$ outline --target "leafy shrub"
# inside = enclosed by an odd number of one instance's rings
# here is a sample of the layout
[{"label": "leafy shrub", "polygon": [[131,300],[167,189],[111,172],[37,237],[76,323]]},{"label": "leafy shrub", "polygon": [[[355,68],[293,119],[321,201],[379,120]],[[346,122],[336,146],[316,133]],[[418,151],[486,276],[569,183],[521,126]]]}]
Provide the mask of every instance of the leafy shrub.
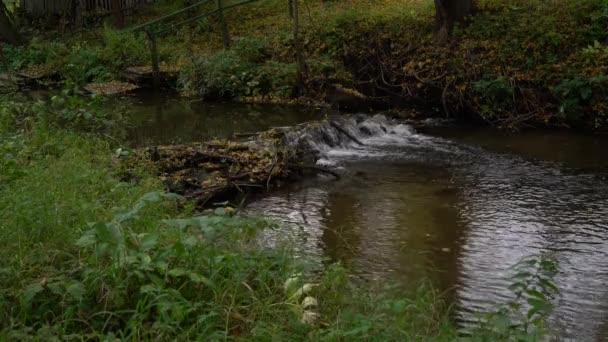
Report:
[{"label": "leafy shrub", "polygon": [[[595,77],[587,78],[578,77],[573,79],[565,80],[556,86],[553,91],[560,102],[559,113],[567,119],[573,122],[578,122],[585,117],[586,112],[590,110],[589,106],[597,100],[604,99],[607,91],[608,77],[604,75],[600,75]],[[596,111],[596,115],[608,113],[601,111]]]},{"label": "leafy shrub", "polygon": [[182,71],[179,82],[182,88],[189,92],[208,99],[229,98],[241,96],[275,95],[284,96],[290,95],[291,89],[295,83],[295,66],[291,64],[285,64],[273,61],[264,62],[266,57],[263,40],[241,39],[231,50],[223,50],[207,57],[201,57],[194,59],[192,65]]},{"label": "leafy shrub", "polygon": [[[42,41],[34,37],[27,47],[6,45],[2,47],[10,66],[14,70],[24,69],[32,65],[45,64],[50,64],[59,68],[63,63],[70,50],[63,43],[54,41],[48,42]],[[4,64],[0,63],[0,70],[4,68]]]},{"label": "leafy shrub", "polygon": [[183,69],[179,80],[180,86],[190,93],[196,94],[204,98],[231,98],[236,96],[240,93],[240,89],[242,85],[237,75],[241,73],[244,67],[240,65],[241,61],[235,54],[229,51],[222,51],[209,57],[201,57],[193,59],[193,63],[188,67]]},{"label": "leafy shrub", "polygon": [[[20,292],[3,291],[1,296],[3,321],[13,323],[12,329],[4,332],[10,338],[30,338],[45,333],[58,337],[75,332],[91,338],[114,336],[122,338],[164,339],[201,337],[212,338],[224,338],[238,330],[242,333],[254,331],[260,322],[278,324],[289,322],[293,318],[281,304],[286,299],[282,288],[286,275],[292,272],[288,258],[280,253],[247,248],[246,241],[267,224],[263,221],[231,215],[228,211],[218,210],[209,215],[161,222],[142,221],[138,218],[151,203],[176,196],[159,193],[149,193],[141,198],[132,208],[118,210],[111,220],[92,223],[77,242],[74,254],[63,256],[63,270],[48,269],[44,278],[26,285]],[[141,225],[171,226],[171,239],[163,238],[158,227]]]},{"label": "leafy shrub", "polygon": [[120,107],[110,111],[105,104],[106,99],[94,96],[88,97],[76,95],[76,90],[64,89],[60,94],[51,97],[50,101],[20,102],[7,100],[0,103],[0,113],[2,117],[0,121],[0,131],[9,132],[29,131],[35,128],[48,129],[70,129],[82,132],[102,134],[109,134],[121,137],[126,126],[126,120]]},{"label": "leafy shrub", "polygon": [[106,25],[103,30],[103,37],[104,45],[101,51],[100,57],[104,64],[110,68],[113,72],[118,72],[127,67],[131,66],[146,65],[150,63],[149,51],[147,43],[142,35],[136,35],[132,33],[121,32],[114,30]]},{"label": "leafy shrub", "polygon": [[487,77],[474,83],[474,89],[478,99],[479,99],[480,114],[487,120],[491,120],[499,116],[502,111],[509,112],[513,106],[513,94],[514,90],[510,83],[503,77],[497,77],[495,78]]},{"label": "leafy shrub", "polygon": [[98,82],[110,80],[111,76],[108,70],[102,60],[98,49],[85,47],[79,44],[77,44],[72,47],[71,52],[67,57],[66,63],[63,69],[63,78],[77,84],[85,84],[94,81]]},{"label": "leafy shrub", "polygon": [[263,89],[265,94],[271,93],[285,98],[293,95],[293,88],[297,81],[297,67],[294,63],[288,64],[273,61],[269,61],[261,67],[260,74],[260,78],[267,84],[267,88]]},{"label": "leafy shrub", "polygon": [[519,341],[528,340],[542,340],[544,324],[554,307],[551,301],[560,293],[553,280],[558,270],[558,263],[548,255],[533,255],[524,258],[512,267],[513,274],[510,278],[510,284],[509,289],[513,292],[514,298],[496,311],[480,316],[480,325],[472,331],[473,340],[507,341],[515,340]]},{"label": "leafy shrub", "polygon": [[258,64],[264,61],[268,56],[266,49],[266,43],[264,40],[255,38],[241,38],[234,45],[231,49],[241,60],[250,63],[256,63]]}]

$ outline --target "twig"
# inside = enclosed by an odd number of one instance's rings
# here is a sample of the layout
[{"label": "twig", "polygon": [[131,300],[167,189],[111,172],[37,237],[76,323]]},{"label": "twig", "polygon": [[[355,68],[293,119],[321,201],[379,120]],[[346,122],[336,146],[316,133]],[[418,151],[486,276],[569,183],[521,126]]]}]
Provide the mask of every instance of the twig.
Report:
[{"label": "twig", "polygon": [[365,144],[363,143],[358,139],[354,136],[348,132],[334,121],[330,121],[330,125],[340,132],[341,133],[345,135],[359,145],[364,146]]},{"label": "twig", "polygon": [[271,180],[272,174],[276,166],[276,161],[272,166],[269,172],[268,179],[267,177],[266,187],[268,191],[269,189],[269,184]]},{"label": "twig", "polygon": [[453,81],[454,80],[449,80],[443,90],[442,95],[442,104],[447,117],[449,117],[450,112],[449,111],[446,100],[446,97],[448,88]]}]

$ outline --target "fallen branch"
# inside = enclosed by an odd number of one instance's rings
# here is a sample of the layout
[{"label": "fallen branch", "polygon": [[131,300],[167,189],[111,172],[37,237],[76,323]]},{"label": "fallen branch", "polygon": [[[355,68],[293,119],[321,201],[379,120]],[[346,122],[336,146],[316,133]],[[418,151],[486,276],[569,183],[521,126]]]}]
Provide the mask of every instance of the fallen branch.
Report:
[{"label": "fallen branch", "polygon": [[334,121],[330,121],[330,125],[336,129],[338,131],[346,136],[353,141],[359,145],[364,146],[365,144],[358,139],[335,122]]},{"label": "fallen branch", "polygon": [[[217,200],[229,200],[251,191],[270,190],[273,184],[283,181],[292,181],[307,173],[304,171],[330,175],[337,179],[341,178],[340,174],[327,168],[315,165],[318,157],[311,145],[285,137],[293,137],[292,132],[296,132],[295,136],[312,136],[305,132],[327,126],[309,123],[287,128],[273,129],[260,133],[246,143],[226,141],[214,141],[205,143],[159,146],[136,151],[133,158],[127,158],[126,161],[140,161],[149,166],[150,162],[158,167],[159,174],[168,191],[182,195],[200,207]],[[364,144],[335,120],[326,121],[335,131],[360,145]]]}]

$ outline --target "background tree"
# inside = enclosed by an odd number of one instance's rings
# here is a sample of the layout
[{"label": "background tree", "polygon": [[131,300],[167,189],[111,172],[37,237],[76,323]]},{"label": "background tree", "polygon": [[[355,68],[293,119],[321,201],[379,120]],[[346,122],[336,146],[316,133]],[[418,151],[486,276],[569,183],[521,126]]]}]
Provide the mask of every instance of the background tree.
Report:
[{"label": "background tree", "polygon": [[305,76],[307,72],[307,68],[304,55],[301,41],[299,33],[300,28],[299,25],[299,0],[290,0],[290,13],[293,17],[293,24],[294,44],[296,56],[297,70],[297,93],[301,95],[305,87]]},{"label": "background tree", "polygon": [[0,43],[5,42],[3,43],[17,44],[19,41],[19,36],[13,24],[12,17],[6,6],[4,2],[0,1]]},{"label": "background tree", "polygon": [[0,1],[0,61],[4,66],[7,71],[10,79],[11,75],[10,68],[2,49],[4,43],[8,43],[16,45],[20,42],[19,36],[13,22],[11,15],[3,1]]},{"label": "background tree", "polygon": [[473,0],[435,0],[436,15],[437,35],[436,39],[438,43],[443,44],[447,42],[449,34],[450,34],[455,24],[465,19],[465,17],[471,14],[473,9]]}]

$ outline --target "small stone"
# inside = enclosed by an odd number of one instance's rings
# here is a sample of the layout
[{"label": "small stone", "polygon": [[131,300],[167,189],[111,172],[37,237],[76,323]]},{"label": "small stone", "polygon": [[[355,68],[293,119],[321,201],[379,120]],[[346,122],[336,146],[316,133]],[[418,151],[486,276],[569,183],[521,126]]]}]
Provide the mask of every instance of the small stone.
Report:
[{"label": "small stone", "polygon": [[320,316],[319,314],[313,311],[305,310],[302,315],[301,322],[302,323],[311,325],[316,323]]},{"label": "small stone", "polygon": [[314,297],[308,296],[306,297],[305,297],[301,304],[302,308],[306,310],[307,309],[315,308],[318,306],[318,302],[317,301]]},{"label": "small stone", "polygon": [[451,249],[446,247],[445,247],[441,249],[441,251],[447,253],[451,252]]}]

